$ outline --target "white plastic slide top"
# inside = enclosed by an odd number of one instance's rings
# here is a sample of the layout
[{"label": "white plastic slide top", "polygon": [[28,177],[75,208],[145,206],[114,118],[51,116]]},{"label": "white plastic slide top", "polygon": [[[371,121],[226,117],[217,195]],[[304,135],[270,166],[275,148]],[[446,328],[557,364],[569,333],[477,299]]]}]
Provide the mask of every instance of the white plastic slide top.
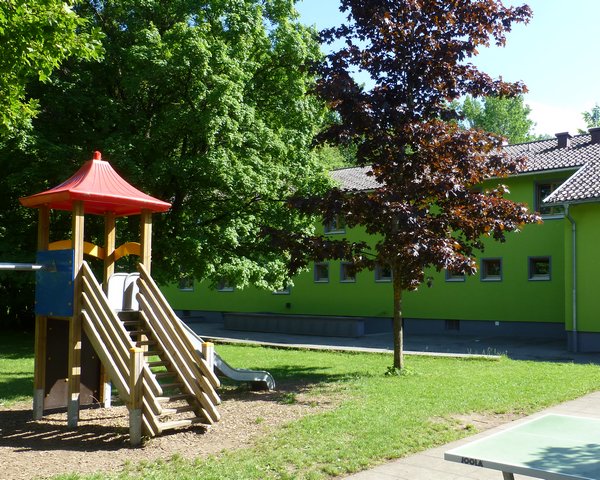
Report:
[{"label": "white plastic slide top", "polygon": [[[227,364],[215,351],[214,356],[214,361],[215,369],[222,375],[235,381],[251,383],[251,387],[258,389],[271,390],[275,390],[275,380],[269,372],[265,371],[242,369],[236,369]],[[183,321],[179,319],[195,350],[201,355],[202,344],[204,341]]]},{"label": "white plastic slide top", "polygon": [[138,272],[130,273],[121,272],[112,274],[108,281],[108,289],[107,296],[111,307],[115,312],[124,311],[139,311],[139,304],[137,298],[137,294],[139,290],[137,283],[139,276]]},{"label": "white plastic slide top", "polygon": [[136,272],[128,274],[124,284],[124,291],[122,309],[128,311],[139,311],[139,303],[137,299],[137,295],[139,292],[139,288],[137,282],[139,278],[140,274]]},{"label": "white plastic slide top", "polygon": [[115,311],[121,311],[123,308],[124,293],[124,289],[125,283],[129,274],[127,273],[115,273],[109,277],[108,284],[108,288],[107,295],[110,307]]}]

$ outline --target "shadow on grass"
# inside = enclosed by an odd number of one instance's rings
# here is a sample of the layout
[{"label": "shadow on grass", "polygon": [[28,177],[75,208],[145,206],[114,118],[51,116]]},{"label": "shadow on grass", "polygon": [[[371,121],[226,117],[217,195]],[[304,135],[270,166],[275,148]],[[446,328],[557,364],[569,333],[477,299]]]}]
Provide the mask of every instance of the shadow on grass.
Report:
[{"label": "shadow on grass", "polygon": [[24,359],[32,359],[34,354],[34,335],[30,333],[0,331],[0,359],[15,360]]},{"label": "shadow on grass", "polygon": [[27,397],[31,397],[33,390],[33,378],[28,371],[27,373],[31,376],[16,378],[8,378],[7,380],[0,382],[0,406],[3,400],[10,402]]},{"label": "shadow on grass", "polygon": [[254,401],[259,397],[265,401],[271,401],[279,403],[290,404],[290,396],[308,391],[317,385],[325,386],[329,384],[341,383],[345,381],[356,381],[356,375],[340,374],[330,374],[323,372],[323,368],[315,367],[302,367],[293,365],[287,366],[269,367],[268,372],[275,378],[276,386],[275,391],[253,391],[249,383],[237,382],[227,378],[221,378],[223,387],[218,393],[223,400],[232,399],[239,401]]}]

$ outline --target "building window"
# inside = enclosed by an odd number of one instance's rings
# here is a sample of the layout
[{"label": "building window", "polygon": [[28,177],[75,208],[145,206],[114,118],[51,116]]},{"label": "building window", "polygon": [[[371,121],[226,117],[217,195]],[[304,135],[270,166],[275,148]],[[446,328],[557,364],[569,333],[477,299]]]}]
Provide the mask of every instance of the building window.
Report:
[{"label": "building window", "polygon": [[450,270],[446,270],[445,273],[445,278],[446,282],[464,282],[465,280],[465,275],[464,273],[460,273],[454,272]]},{"label": "building window", "polygon": [[460,329],[460,320],[445,320],[445,330],[450,331],[459,331]]},{"label": "building window", "polygon": [[529,264],[528,273],[529,280],[538,281],[547,281],[551,279],[551,261],[550,257],[529,257]]},{"label": "building window", "polygon": [[234,291],[234,287],[225,279],[221,279],[217,284],[217,291],[222,292],[232,292]]},{"label": "building window", "polygon": [[188,275],[183,277],[179,279],[178,287],[180,291],[193,291],[194,289],[194,280],[193,276]]},{"label": "building window", "polygon": [[329,282],[329,264],[325,262],[314,263],[314,281],[318,283],[325,283]]},{"label": "building window", "polygon": [[502,260],[499,258],[491,258],[489,259],[482,259],[481,264],[481,281],[502,281]]},{"label": "building window", "polygon": [[336,214],[331,220],[324,223],[324,234],[345,234],[345,223],[342,216]]},{"label": "building window", "polygon": [[340,267],[340,282],[352,283],[356,281],[356,274],[353,270],[353,264],[348,262],[341,262]]},{"label": "building window", "polygon": [[537,183],[535,185],[535,210],[544,216],[564,216],[564,206],[560,205],[542,205],[543,200],[547,197],[561,185],[562,181],[547,181],[549,182]]},{"label": "building window", "polygon": [[283,288],[278,290],[273,291],[273,294],[276,295],[289,295],[291,290],[291,286],[287,286]]},{"label": "building window", "polygon": [[390,265],[384,264],[376,264],[375,269],[375,282],[392,282],[392,270]]}]

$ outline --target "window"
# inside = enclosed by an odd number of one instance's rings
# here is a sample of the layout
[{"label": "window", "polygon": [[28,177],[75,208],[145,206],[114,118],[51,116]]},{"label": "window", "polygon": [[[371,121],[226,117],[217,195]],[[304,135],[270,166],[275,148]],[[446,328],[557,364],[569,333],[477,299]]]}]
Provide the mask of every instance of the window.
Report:
[{"label": "window", "polygon": [[193,291],[194,289],[194,279],[193,277],[188,275],[181,278],[180,278],[178,286],[179,290],[184,291]]},{"label": "window", "polygon": [[226,279],[222,279],[218,282],[217,286],[217,290],[220,292],[234,292],[234,288]]},{"label": "window", "polygon": [[481,281],[502,281],[502,260],[499,258],[491,258],[489,259],[482,259],[481,264]]},{"label": "window", "polygon": [[535,188],[535,210],[544,216],[560,216],[564,215],[564,206],[560,205],[542,205],[543,200],[561,185],[562,181],[548,181],[550,182],[536,183]]},{"label": "window", "polygon": [[277,290],[273,291],[273,294],[276,295],[289,295],[290,293],[291,288],[289,285],[279,290]]},{"label": "window", "polygon": [[460,320],[445,320],[445,330],[452,331],[459,331],[460,329]]},{"label": "window", "polygon": [[329,282],[329,264],[325,262],[314,263],[314,281],[318,283],[325,283]]},{"label": "window", "polygon": [[349,283],[356,282],[356,274],[353,270],[353,264],[348,262],[342,262],[340,265],[340,282],[344,282]]},{"label": "window", "polygon": [[336,214],[331,220],[324,223],[324,233],[329,234],[341,234],[345,233],[345,225],[344,221],[342,217]]},{"label": "window", "polygon": [[529,280],[536,281],[547,281],[551,279],[551,261],[550,257],[529,257],[529,263],[528,274]]},{"label": "window", "polygon": [[376,264],[375,269],[375,282],[392,282],[392,271],[390,266],[386,264]]},{"label": "window", "polygon": [[446,282],[464,282],[465,280],[465,274],[463,273],[459,273],[453,272],[450,270],[446,270],[445,274],[445,278]]}]

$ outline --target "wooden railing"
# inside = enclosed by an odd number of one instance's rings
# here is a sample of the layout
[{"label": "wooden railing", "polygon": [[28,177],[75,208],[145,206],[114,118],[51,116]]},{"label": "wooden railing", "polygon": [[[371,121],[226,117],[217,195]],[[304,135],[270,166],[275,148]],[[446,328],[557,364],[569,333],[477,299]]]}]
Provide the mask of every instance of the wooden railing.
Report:
[{"label": "wooden railing", "polygon": [[139,264],[138,269],[140,273],[138,284],[140,291],[138,298],[142,317],[149,332],[156,341],[170,363],[187,392],[196,398],[198,407],[195,414],[212,424],[220,419],[220,415],[216,407],[221,401],[215,389],[220,383],[213,370],[201,356],[197,354],[195,349],[184,330],[178,318],[154,281],[143,266]]},{"label": "wooden railing", "polygon": [[[157,399],[164,393],[145,361],[137,371],[141,378],[134,378],[136,372],[130,368],[136,355],[139,357],[139,352],[126,329],[110,306],[106,297],[88,264],[84,262],[81,273],[83,285],[82,294],[82,307],[83,327],[86,334],[107,371],[112,382],[116,387],[120,397],[127,405],[130,410],[135,409],[141,404],[141,426],[145,434],[152,436],[161,432],[157,418],[161,413],[162,409]],[[140,386],[133,390],[133,396],[131,385]],[[141,399],[134,394],[139,393],[141,389]],[[139,358],[135,359],[139,364]]]}]

